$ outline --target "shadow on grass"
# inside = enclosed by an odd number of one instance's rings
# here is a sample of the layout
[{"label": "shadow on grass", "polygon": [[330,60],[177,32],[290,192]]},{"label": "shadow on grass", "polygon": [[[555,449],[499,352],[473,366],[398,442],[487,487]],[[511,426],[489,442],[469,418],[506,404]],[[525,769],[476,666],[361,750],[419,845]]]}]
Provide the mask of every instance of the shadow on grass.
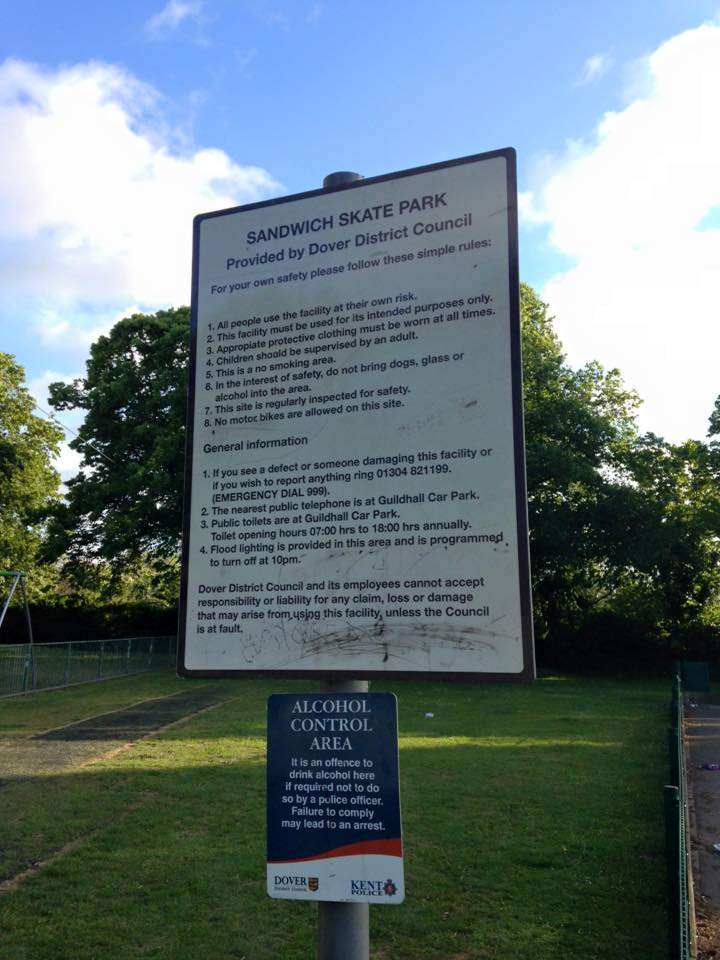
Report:
[{"label": "shadow on grass", "polygon": [[[413,685],[401,690],[401,776],[408,898],[403,907],[378,907],[372,911],[373,955],[398,960],[599,958],[610,960],[637,956],[652,960],[665,956],[661,788],[664,775],[664,729],[658,696],[637,690],[632,704],[608,690],[576,688],[572,702],[523,690],[493,692],[468,686]],[[69,843],[85,838],[86,842],[48,865],[3,899],[0,926],[4,960],[88,960],[92,958],[178,960],[194,957],[300,960],[313,954],[314,905],[271,901],[264,894],[264,697],[272,686],[260,684],[244,698],[221,706],[105,762],[71,773],[11,783],[0,797],[2,875],[11,875]],[[457,736],[461,729],[477,731],[478,736]]]}]

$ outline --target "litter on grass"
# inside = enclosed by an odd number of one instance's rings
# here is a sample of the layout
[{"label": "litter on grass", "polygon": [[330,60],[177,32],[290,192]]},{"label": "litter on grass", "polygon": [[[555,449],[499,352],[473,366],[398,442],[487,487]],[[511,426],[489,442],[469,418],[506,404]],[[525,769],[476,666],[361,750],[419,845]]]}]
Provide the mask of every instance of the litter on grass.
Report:
[{"label": "litter on grass", "polygon": [[434,718],[434,713],[432,712],[426,712],[425,715],[426,718]]}]

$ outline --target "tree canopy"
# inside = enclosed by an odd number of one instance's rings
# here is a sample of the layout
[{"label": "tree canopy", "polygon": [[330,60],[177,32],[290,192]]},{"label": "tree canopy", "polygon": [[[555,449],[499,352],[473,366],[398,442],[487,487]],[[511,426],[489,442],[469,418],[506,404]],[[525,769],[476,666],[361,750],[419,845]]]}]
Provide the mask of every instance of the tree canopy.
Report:
[{"label": "tree canopy", "polygon": [[618,370],[605,371],[595,362],[574,371],[567,363],[546,307],[529,287],[523,286],[521,299],[528,486],[535,617],[540,642],[566,660],[582,636],[581,655],[586,645],[601,648],[600,632],[617,645],[624,629],[628,646],[671,642],[702,622],[704,613],[720,589],[720,491],[718,465],[720,451],[698,440],[675,446],[652,434],[639,435],[635,419],[640,397],[625,387]]},{"label": "tree canopy", "polygon": [[0,569],[29,569],[34,567],[43,529],[43,519],[48,507],[57,499],[60,477],[52,464],[59,451],[63,433],[60,427],[35,413],[35,404],[24,382],[24,369],[8,354],[0,352]]},{"label": "tree canopy", "polygon": [[[535,618],[540,651],[549,659],[583,659],[588,651],[616,650],[623,642],[630,651],[686,636],[705,622],[720,594],[720,398],[711,416],[708,440],[673,445],[652,434],[640,436],[635,420],[640,398],[625,386],[619,372],[591,362],[575,370],[568,364],[546,306],[529,286],[521,285],[521,307],[528,489]],[[82,454],[82,469],[69,483],[65,502],[56,506],[46,545],[48,556],[61,559],[76,579],[102,580],[104,595],[130,590],[134,595],[159,572],[165,575],[164,596],[171,595],[177,580],[182,501],[189,325],[189,310],[183,308],[125,318],[92,346],[85,377],[68,384],[51,384],[51,400],[56,409],[84,410],[85,420],[71,446]]]},{"label": "tree canopy", "polygon": [[51,403],[58,410],[84,410],[86,417],[71,446],[83,455],[80,472],[68,482],[66,503],[56,510],[49,534],[48,551],[51,556],[70,558],[75,567],[87,567],[87,561],[105,560],[117,576],[144,557],[164,568],[175,567],[181,525],[189,324],[189,309],[181,308],[151,315],[137,314],[124,319],[92,345],[85,377],[68,384],[50,384]]}]

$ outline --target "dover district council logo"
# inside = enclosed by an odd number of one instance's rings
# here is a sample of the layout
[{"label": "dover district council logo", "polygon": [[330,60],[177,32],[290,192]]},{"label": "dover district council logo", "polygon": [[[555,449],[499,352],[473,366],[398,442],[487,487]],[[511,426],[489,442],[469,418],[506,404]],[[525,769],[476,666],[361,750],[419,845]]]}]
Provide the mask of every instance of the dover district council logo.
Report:
[{"label": "dover district council logo", "polygon": [[394,896],[397,892],[397,888],[391,879],[388,879],[383,887],[383,892],[388,896]]},{"label": "dover district council logo", "polygon": [[317,891],[319,886],[319,878],[315,877],[308,877],[308,887],[311,892]]}]

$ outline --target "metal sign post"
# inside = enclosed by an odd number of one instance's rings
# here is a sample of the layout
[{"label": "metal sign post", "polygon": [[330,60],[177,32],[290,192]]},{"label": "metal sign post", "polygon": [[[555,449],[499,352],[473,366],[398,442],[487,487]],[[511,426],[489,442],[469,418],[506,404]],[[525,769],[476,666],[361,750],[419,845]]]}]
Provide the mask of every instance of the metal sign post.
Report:
[{"label": "metal sign post", "polygon": [[371,693],[354,689],[358,684],[348,682],[340,692],[272,694],[267,707],[267,894],[274,899],[315,901],[319,905],[318,960],[369,960],[368,904],[399,905],[405,900],[405,881],[400,800],[397,697],[391,693]]},{"label": "metal sign post", "polygon": [[[318,907],[317,950],[317,960],[369,960],[369,904],[359,903],[321,902]],[[344,680],[329,676],[322,688],[328,692],[369,692],[369,680]],[[361,174],[347,171],[339,171],[327,175],[323,182],[323,188],[328,190],[364,179]]]},{"label": "metal sign post", "polygon": [[[367,691],[372,677],[527,683],[535,679],[524,454],[515,151],[508,148],[370,178],[346,171],[329,174],[321,189],[199,215],[194,224],[190,363],[178,666],[182,677],[294,677],[324,682],[324,692],[288,708],[277,694],[268,703],[268,895],[319,902],[317,960],[369,960],[369,904],[400,903],[404,894],[397,757],[397,705]],[[350,725],[345,697],[378,722]],[[311,730],[326,733],[317,743],[297,737]],[[385,875],[362,875],[372,858]],[[329,843],[335,828],[346,842]],[[356,729],[358,738],[330,735]]]},{"label": "metal sign post", "polygon": [[[317,960],[369,960],[369,903],[320,902],[318,906],[317,949]],[[323,687],[328,692],[366,693],[369,689],[369,680],[346,680],[329,677]],[[359,179],[357,174],[344,174],[355,179]],[[327,177],[324,182],[326,187],[331,177]],[[343,174],[334,174],[335,178]]]},{"label": "metal sign post", "polygon": [[317,960],[369,960],[369,904],[398,905],[405,900],[405,887],[399,775],[397,697],[390,693],[370,693],[361,688],[366,684],[349,681],[332,685],[331,692],[271,694],[267,703],[267,894],[274,899],[315,901],[318,905]]}]

